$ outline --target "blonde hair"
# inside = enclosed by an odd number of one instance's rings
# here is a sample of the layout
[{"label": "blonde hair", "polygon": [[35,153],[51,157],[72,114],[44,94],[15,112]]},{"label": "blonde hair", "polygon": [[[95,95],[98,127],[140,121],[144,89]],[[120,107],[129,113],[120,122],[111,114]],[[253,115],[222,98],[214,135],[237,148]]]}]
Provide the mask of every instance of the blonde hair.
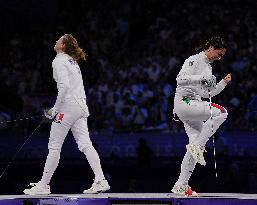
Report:
[{"label": "blonde hair", "polygon": [[63,37],[62,43],[65,45],[64,50],[64,52],[71,56],[75,61],[80,62],[81,60],[85,60],[87,59],[87,55],[84,51],[84,50],[79,47],[78,44],[77,40],[70,34],[65,34]]}]

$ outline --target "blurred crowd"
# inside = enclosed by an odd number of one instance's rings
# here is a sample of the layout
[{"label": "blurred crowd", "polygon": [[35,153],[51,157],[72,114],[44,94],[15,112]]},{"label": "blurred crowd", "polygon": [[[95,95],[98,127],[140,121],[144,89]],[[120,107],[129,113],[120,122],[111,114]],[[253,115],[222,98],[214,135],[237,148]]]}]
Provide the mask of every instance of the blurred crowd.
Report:
[{"label": "blurred crowd", "polygon": [[[172,121],[173,98],[176,87],[176,77],[185,59],[195,53],[195,48],[210,36],[221,35],[227,40],[228,50],[223,60],[213,64],[213,69],[217,79],[222,79],[227,73],[232,73],[232,83],[218,96],[212,100],[227,108],[229,116],[224,129],[233,130],[238,129],[251,131],[256,130],[256,109],[250,109],[249,104],[256,94],[257,74],[256,59],[257,47],[256,2],[248,0],[244,1],[208,1],[208,5],[204,0],[197,1],[189,0],[185,1],[153,0],[142,1],[132,0],[119,1],[115,0],[107,1],[78,1],[71,6],[69,1],[63,1],[59,4],[56,0],[55,9],[42,20],[43,16],[25,19],[26,24],[20,23],[19,19],[5,22],[7,31],[1,34],[0,73],[0,93],[1,97],[0,110],[0,121],[9,120],[25,116],[40,115],[44,109],[53,105],[57,92],[55,83],[52,77],[51,63],[55,55],[53,48],[56,40],[64,33],[72,33],[89,56],[87,62],[80,63],[81,65],[90,113],[89,128],[94,131],[106,130],[128,132],[146,130],[179,131],[184,129],[180,125]],[[16,21],[17,25],[13,28],[10,24]]]}]

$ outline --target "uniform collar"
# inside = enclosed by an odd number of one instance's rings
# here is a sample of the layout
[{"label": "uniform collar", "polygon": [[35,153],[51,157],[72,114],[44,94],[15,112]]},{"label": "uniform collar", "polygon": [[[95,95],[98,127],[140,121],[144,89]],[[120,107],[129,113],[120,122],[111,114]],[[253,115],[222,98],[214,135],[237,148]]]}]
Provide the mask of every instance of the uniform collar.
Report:
[{"label": "uniform collar", "polygon": [[200,57],[202,58],[205,63],[210,64],[210,62],[207,57],[204,51],[203,51],[199,53]]},{"label": "uniform collar", "polygon": [[57,54],[56,57],[63,56],[67,56],[69,55],[63,52],[61,52]]}]

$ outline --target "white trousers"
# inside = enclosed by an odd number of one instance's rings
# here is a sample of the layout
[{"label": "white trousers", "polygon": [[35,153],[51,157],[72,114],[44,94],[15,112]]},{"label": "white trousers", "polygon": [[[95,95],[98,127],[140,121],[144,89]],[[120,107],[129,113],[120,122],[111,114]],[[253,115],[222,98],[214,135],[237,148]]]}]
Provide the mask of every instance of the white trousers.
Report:
[{"label": "white trousers", "polygon": [[[198,100],[189,100],[187,103],[181,96],[176,96],[174,100],[174,108],[175,112],[180,119],[184,124],[185,130],[189,138],[189,143],[195,144],[199,145],[203,147],[205,146],[209,138],[216,132],[219,127],[226,119],[228,114],[226,109],[219,105],[212,103],[210,107],[210,102]],[[181,171],[180,175],[176,184],[181,185],[187,185],[193,171],[195,167],[196,163],[191,154],[187,151],[183,159],[181,166]],[[212,111],[212,120],[211,117],[211,109]]]},{"label": "white trousers", "polygon": [[80,101],[74,99],[70,99],[65,101],[54,121],[53,121],[51,126],[50,137],[48,145],[49,153],[47,157],[41,182],[45,184],[49,184],[53,174],[57,167],[59,162],[61,149],[68,132],[71,129],[73,135],[78,145],[79,150],[85,154],[88,161],[95,175],[95,180],[98,181],[104,179],[103,171],[102,170],[99,157],[90,140],[89,135],[87,124],[88,110],[84,99],[79,99]]}]

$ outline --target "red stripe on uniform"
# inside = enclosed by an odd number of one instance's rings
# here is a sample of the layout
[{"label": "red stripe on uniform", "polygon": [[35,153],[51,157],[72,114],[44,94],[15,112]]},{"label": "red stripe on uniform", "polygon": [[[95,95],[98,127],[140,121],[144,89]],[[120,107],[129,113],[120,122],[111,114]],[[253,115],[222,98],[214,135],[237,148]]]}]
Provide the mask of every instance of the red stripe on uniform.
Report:
[{"label": "red stripe on uniform", "polygon": [[226,112],[225,108],[217,104],[213,103],[212,102],[211,106],[216,108],[220,110],[221,110],[222,113],[225,113]]},{"label": "red stripe on uniform", "polygon": [[58,121],[62,121],[64,116],[64,114],[62,113],[60,113],[58,119]]}]

